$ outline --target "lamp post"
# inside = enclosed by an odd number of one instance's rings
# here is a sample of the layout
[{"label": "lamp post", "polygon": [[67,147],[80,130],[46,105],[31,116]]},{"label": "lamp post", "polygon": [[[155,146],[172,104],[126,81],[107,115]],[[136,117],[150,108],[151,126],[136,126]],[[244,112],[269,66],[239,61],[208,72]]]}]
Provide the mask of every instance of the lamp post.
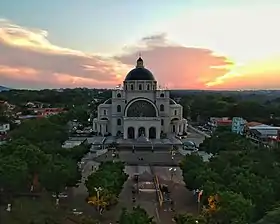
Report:
[{"label": "lamp post", "polygon": [[100,210],[100,191],[102,191],[102,188],[100,187],[96,188],[95,186],[94,190],[96,191],[97,195],[97,207],[98,213]]},{"label": "lamp post", "polygon": [[173,168],[169,168],[169,170],[171,174],[171,180],[170,178],[171,182],[173,180],[173,176],[175,173],[177,169],[172,167]]}]

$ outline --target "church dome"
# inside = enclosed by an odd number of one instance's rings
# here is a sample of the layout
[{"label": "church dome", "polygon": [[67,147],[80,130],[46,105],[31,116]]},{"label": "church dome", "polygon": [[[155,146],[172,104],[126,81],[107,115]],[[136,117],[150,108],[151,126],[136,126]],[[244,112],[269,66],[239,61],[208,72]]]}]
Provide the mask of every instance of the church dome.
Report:
[{"label": "church dome", "polygon": [[136,68],[132,69],[127,75],[125,79],[125,81],[135,81],[142,80],[151,81],[155,81],[155,79],[153,75],[148,69],[144,68],[143,61],[143,60],[140,56],[139,59],[138,58]]}]

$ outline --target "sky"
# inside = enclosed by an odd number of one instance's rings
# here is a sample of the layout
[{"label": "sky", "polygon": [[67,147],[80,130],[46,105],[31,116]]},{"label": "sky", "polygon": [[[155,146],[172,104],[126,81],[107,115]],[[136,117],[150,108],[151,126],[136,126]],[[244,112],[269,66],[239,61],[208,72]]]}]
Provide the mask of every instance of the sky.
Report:
[{"label": "sky", "polygon": [[77,87],[100,88],[112,88],[123,82],[127,73],[134,68],[140,52],[146,66],[154,75],[160,85],[172,89],[238,90],[243,89],[280,89],[280,0],[274,0],[155,0],[143,0],[139,1],[123,0],[40,0],[8,1],[0,1],[0,85],[15,88],[39,89],[46,88],[72,88]]}]

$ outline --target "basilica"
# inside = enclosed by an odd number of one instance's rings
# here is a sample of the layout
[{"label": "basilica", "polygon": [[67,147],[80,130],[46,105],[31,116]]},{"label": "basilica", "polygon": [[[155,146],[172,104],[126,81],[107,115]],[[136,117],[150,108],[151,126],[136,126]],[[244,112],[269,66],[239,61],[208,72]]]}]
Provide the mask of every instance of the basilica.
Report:
[{"label": "basilica", "polygon": [[125,139],[137,139],[142,136],[146,137],[148,139],[160,139],[171,134],[174,135],[182,135],[187,132],[188,121],[182,117],[183,111],[183,107],[170,98],[170,91],[159,89],[155,77],[149,70],[144,67],[143,59],[140,56],[136,63],[136,67],[129,72],[123,82],[123,87],[112,90],[112,97],[98,106],[98,116],[93,121],[93,130],[103,136],[111,135]]}]

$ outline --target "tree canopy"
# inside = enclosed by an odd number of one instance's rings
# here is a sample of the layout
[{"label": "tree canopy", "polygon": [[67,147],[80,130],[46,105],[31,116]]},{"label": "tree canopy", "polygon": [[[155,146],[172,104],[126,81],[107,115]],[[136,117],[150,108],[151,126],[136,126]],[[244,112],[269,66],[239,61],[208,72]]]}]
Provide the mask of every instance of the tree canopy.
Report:
[{"label": "tree canopy", "polygon": [[106,207],[117,202],[117,199],[123,187],[124,182],[127,180],[128,176],[124,171],[124,164],[121,162],[113,162],[105,162],[100,165],[98,170],[90,175],[86,181],[86,186],[88,190],[89,196],[89,203],[96,205],[96,203],[99,205],[101,199],[102,199],[104,207]]},{"label": "tree canopy", "polygon": [[[203,189],[202,203],[205,205],[205,211],[209,220],[215,220],[219,223],[249,223],[257,220],[263,216],[280,200],[279,185],[280,160],[278,148],[269,149],[255,146],[246,139],[228,132],[215,132],[211,138],[205,140],[202,146],[203,149],[214,154],[209,162],[203,162],[202,158],[196,153],[187,156],[181,164],[184,179],[187,188],[191,190],[196,189]],[[209,199],[213,200],[209,205]]]},{"label": "tree canopy", "polygon": [[[88,145],[83,145],[68,149],[64,149],[61,144],[68,136],[66,125],[67,119],[63,118],[62,115],[50,117],[53,119],[46,118],[35,120],[27,120],[11,133],[12,140],[3,145],[0,146],[0,188],[2,188],[4,195],[11,197],[17,193],[24,192],[28,192],[31,188],[37,191],[41,189],[45,189],[51,192],[57,194],[63,191],[65,187],[75,186],[81,180],[81,174],[77,164],[89,150]],[[53,123],[56,119],[62,121],[59,123]]]},{"label": "tree canopy", "polygon": [[155,224],[152,217],[150,217],[144,209],[138,206],[136,207],[135,207],[130,211],[126,209],[123,209],[119,219],[119,224]]}]

